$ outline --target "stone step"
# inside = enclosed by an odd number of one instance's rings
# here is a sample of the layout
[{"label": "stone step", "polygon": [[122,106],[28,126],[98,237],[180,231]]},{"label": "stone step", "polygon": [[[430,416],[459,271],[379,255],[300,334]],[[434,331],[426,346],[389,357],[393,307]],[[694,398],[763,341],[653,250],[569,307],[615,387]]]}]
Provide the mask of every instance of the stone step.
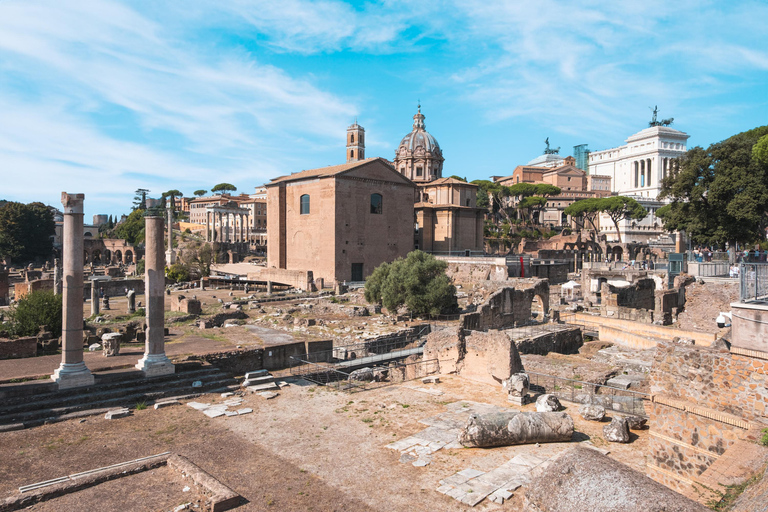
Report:
[{"label": "stone step", "polygon": [[262,377],[271,377],[271,375],[268,371],[268,370],[263,369],[261,370],[253,371],[245,373],[245,379],[247,380],[251,380]]},{"label": "stone step", "polygon": [[246,389],[253,392],[257,392],[269,390],[280,390],[279,386],[274,381],[272,382],[266,383],[248,386],[247,385]]},{"label": "stone step", "polygon": [[266,384],[274,381],[274,376],[267,374],[269,375],[252,378],[248,378],[244,380],[242,385],[245,387],[256,385]]},{"label": "stone step", "polygon": [[74,417],[82,415],[87,416],[89,411],[99,414],[104,410],[122,406],[133,406],[137,403],[143,402],[148,405],[158,401],[174,398],[179,399],[192,397],[209,392],[217,392],[235,390],[239,387],[232,377],[224,376],[225,377],[205,381],[201,387],[194,389],[194,393],[189,393],[192,389],[190,385],[170,387],[164,386],[159,389],[151,381],[146,383],[143,389],[131,389],[118,396],[104,396],[99,399],[80,402],[63,407],[43,408],[0,416],[0,432],[3,425],[20,425],[27,428]]},{"label": "stone step", "polygon": [[60,391],[54,386],[53,391],[43,392],[32,392],[25,396],[20,396],[12,400],[4,400],[3,407],[0,407],[0,417],[4,416],[15,411],[21,411],[39,408],[48,408],[66,405],[72,403],[80,403],[89,401],[89,396],[98,399],[111,393],[124,394],[135,388],[140,388],[149,383],[155,388],[184,386],[194,381],[223,375],[217,368],[204,368],[197,370],[177,373],[148,380],[143,378],[139,372],[135,371],[130,373],[131,378],[127,379],[120,375],[116,376],[117,381],[100,383],[103,376],[97,374],[97,385],[75,390],[66,390]]}]

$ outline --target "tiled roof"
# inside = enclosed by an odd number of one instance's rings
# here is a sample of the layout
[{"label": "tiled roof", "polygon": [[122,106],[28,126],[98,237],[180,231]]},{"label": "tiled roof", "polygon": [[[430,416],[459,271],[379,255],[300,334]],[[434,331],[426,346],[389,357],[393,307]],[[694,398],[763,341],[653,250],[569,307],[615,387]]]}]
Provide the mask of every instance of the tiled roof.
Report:
[{"label": "tiled roof", "polygon": [[266,186],[284,182],[300,180],[312,178],[318,178],[336,175],[378,160],[385,165],[395,170],[387,160],[379,157],[353,162],[343,164],[302,171],[288,175],[278,177],[272,180]]}]

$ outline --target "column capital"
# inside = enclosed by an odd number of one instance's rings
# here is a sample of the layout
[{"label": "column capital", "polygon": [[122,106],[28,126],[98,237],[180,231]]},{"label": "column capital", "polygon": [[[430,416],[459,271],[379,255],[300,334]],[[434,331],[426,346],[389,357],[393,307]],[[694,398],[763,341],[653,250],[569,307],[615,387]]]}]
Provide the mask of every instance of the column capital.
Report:
[{"label": "column capital", "polygon": [[64,214],[84,214],[84,202],[85,194],[70,194],[62,191],[61,197],[61,201],[64,208]]}]

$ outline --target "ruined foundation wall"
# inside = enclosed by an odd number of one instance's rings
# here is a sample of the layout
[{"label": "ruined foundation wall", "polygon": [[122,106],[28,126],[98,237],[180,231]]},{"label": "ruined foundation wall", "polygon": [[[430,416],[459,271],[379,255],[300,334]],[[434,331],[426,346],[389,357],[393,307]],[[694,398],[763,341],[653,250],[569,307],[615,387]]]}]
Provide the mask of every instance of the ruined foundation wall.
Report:
[{"label": "ruined foundation wall", "polygon": [[549,308],[549,281],[536,279],[532,280],[518,280],[520,287],[505,287],[493,293],[485,303],[481,305],[475,313],[462,315],[462,327],[469,330],[485,331],[491,329],[499,329],[527,324],[531,319],[531,304],[536,296],[540,297],[544,310],[544,314],[548,314]]},{"label": "ruined foundation wall", "polygon": [[734,415],[747,421],[768,421],[768,360],[764,360],[737,355],[724,350],[717,350],[693,346],[688,346],[671,343],[659,343],[650,375],[651,393],[669,396]]},{"label": "ruined foundation wall", "polygon": [[648,463],[648,475],[657,481],[679,492],[684,492],[689,489],[690,481],[694,481],[747,431],[746,429],[665,404],[655,402],[651,405],[649,447],[650,459]]},{"label": "ruined foundation wall", "polygon": [[651,427],[649,448],[651,457],[648,466],[649,476],[674,489],[685,490],[733,444],[747,435],[749,429],[768,421],[768,361],[732,354],[726,349],[715,349],[661,342],[657,347],[650,375],[651,392],[653,396],[650,423]]},{"label": "ruined foundation wall", "polygon": [[0,339],[0,359],[8,359],[33,357],[37,355],[37,337],[25,337],[12,340],[6,339]]}]

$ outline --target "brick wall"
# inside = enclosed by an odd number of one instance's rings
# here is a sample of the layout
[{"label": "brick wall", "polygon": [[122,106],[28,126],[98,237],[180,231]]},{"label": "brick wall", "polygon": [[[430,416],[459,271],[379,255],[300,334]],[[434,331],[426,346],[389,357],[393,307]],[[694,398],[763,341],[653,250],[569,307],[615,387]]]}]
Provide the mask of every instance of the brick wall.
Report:
[{"label": "brick wall", "polygon": [[747,421],[768,419],[768,361],[734,354],[727,351],[669,343],[658,343],[650,376],[652,393],[670,396],[699,405],[734,415]]},{"label": "brick wall", "polygon": [[520,280],[521,286],[528,285],[528,288],[520,288],[506,287],[493,293],[485,303],[478,308],[478,312],[462,315],[462,325],[464,329],[485,331],[492,329],[498,329],[526,324],[532,319],[531,312],[531,304],[535,296],[539,296],[546,313],[549,309],[549,285],[547,281],[536,279],[532,280]]},{"label": "brick wall", "polygon": [[7,359],[33,357],[37,355],[37,337],[26,337],[12,340],[6,339],[0,339],[0,359]]}]

